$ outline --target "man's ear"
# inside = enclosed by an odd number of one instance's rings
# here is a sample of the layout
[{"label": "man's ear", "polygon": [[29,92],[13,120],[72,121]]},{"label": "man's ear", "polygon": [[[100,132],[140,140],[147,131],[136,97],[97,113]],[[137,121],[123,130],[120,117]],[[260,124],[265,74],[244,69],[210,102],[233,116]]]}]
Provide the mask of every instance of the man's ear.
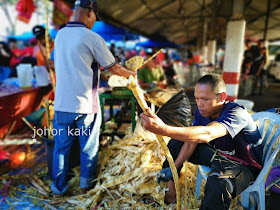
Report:
[{"label": "man's ear", "polygon": [[227,95],[227,93],[226,92],[222,92],[221,94],[220,92],[220,101],[224,101],[222,102],[226,101]]},{"label": "man's ear", "polygon": [[88,18],[91,18],[92,13],[92,9],[88,9],[88,13],[87,14]]}]

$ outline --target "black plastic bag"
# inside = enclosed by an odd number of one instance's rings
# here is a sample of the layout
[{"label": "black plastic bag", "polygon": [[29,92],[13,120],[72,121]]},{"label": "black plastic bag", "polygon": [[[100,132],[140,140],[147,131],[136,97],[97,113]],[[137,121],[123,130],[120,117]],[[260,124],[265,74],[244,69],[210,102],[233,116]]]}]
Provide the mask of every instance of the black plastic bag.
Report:
[{"label": "black plastic bag", "polygon": [[188,97],[183,89],[180,91],[164,104],[156,113],[159,118],[165,123],[171,126],[180,127],[186,127],[191,126],[192,121],[191,108],[190,102]]}]

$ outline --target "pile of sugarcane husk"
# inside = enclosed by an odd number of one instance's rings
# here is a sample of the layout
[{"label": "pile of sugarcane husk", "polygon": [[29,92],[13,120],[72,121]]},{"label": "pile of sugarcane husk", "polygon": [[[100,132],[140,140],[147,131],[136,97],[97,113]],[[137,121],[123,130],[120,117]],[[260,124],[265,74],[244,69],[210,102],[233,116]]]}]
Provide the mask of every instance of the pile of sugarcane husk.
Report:
[{"label": "pile of sugarcane husk", "polygon": [[[88,192],[86,198],[84,195],[79,206],[82,209],[91,209],[96,207],[103,208],[133,208],[138,209],[146,207],[158,209],[168,207],[164,202],[164,197],[166,189],[165,183],[158,184],[156,180],[156,174],[161,170],[163,161],[165,160],[164,154],[159,145],[154,134],[144,130],[138,122],[134,133],[129,133],[122,139],[120,139],[109,146],[101,150],[99,157],[99,168],[96,187]],[[190,199],[195,199],[193,194],[195,182],[195,167],[188,164],[190,168],[187,174],[189,176],[188,181]],[[155,202],[148,204],[145,202],[152,197]],[[194,203],[194,208],[198,207],[195,202],[191,202]],[[170,204],[170,206],[177,206],[174,204]],[[126,130],[130,131],[131,127]],[[166,138],[167,142],[170,138]],[[184,181],[183,177],[180,178]]]},{"label": "pile of sugarcane husk", "polygon": [[[127,128],[126,135],[123,139],[119,139],[106,147],[103,146],[99,154],[98,174],[95,187],[86,194],[82,194],[79,185],[79,179],[80,171],[79,167],[74,169],[74,176],[69,182],[68,196],[58,199],[53,198],[50,189],[51,181],[43,179],[40,173],[47,174],[46,166],[43,166],[39,174],[37,170],[32,173],[19,175],[10,177],[5,175],[0,178],[3,186],[9,186],[8,196],[16,199],[17,191],[24,192],[23,196],[28,197],[33,204],[53,209],[57,207],[64,209],[156,209],[175,209],[177,204],[170,204],[168,205],[164,203],[164,197],[166,190],[166,183],[157,184],[156,175],[162,168],[162,164],[165,159],[164,153],[156,139],[155,135],[143,129],[138,121],[135,132],[131,134],[131,127]],[[195,209],[199,208],[201,199],[204,195],[203,191],[205,182],[204,180],[201,190],[201,198],[196,198],[195,193],[196,173],[197,167],[191,163],[187,163],[187,173],[185,173],[185,167],[182,169],[180,177],[182,208]],[[237,209],[237,199],[234,199],[230,209]],[[20,183],[26,186],[24,189],[17,187]],[[170,138],[164,138],[167,144]],[[35,168],[41,168],[40,165]],[[187,184],[184,183],[187,179]]]},{"label": "pile of sugarcane husk", "polygon": [[[164,197],[166,190],[166,183],[162,183],[158,184],[156,180],[156,175],[162,168],[162,164],[165,159],[164,153],[156,139],[154,134],[143,129],[138,120],[134,134],[130,132],[131,128],[126,129],[128,134],[122,139],[119,139],[109,146],[102,149],[99,155],[99,168],[96,186],[85,195],[79,197],[79,201],[76,202],[72,200],[73,203],[76,203],[79,209],[118,209],[122,208],[137,209],[141,209],[145,208],[152,209],[163,209],[176,208],[176,204],[170,204],[168,205],[164,203]],[[196,198],[195,193],[196,174],[197,166],[187,162],[187,172],[185,175],[185,165],[182,170],[180,178],[182,201],[182,209],[187,205],[187,209],[195,209],[199,208],[201,200],[204,196],[203,192],[205,181],[203,181],[200,198]],[[236,199],[232,202],[231,209],[236,209],[237,203]],[[170,138],[164,138],[167,144]],[[154,202],[146,203],[153,198]],[[187,179],[187,184],[184,183]]]}]

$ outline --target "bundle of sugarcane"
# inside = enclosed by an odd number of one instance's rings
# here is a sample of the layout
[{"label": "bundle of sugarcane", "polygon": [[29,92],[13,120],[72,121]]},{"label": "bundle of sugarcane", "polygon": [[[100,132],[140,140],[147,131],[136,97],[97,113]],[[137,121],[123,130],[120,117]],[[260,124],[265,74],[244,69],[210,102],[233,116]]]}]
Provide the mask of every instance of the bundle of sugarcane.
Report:
[{"label": "bundle of sugarcane", "polygon": [[[46,8],[46,26],[45,35],[46,45],[46,49],[47,59],[50,59],[50,45],[49,41],[48,24],[48,10],[49,2],[46,0],[45,0]],[[53,69],[51,69],[49,70],[50,76],[50,80],[53,87],[54,92],[55,92],[56,84],[55,75]]]}]

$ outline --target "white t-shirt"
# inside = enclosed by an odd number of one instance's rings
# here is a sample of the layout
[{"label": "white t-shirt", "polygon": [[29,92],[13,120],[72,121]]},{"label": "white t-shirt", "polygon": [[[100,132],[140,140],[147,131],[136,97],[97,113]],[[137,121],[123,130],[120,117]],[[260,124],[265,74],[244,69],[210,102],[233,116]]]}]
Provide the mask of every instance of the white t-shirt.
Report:
[{"label": "white t-shirt", "polygon": [[100,109],[98,94],[99,66],[102,66],[105,70],[116,64],[115,59],[108,48],[103,38],[90,30],[81,22],[69,22],[66,27],[60,30],[59,31],[55,39],[54,58],[55,62],[56,82],[55,102],[54,109],[55,111],[59,111],[84,114],[97,113]]}]

